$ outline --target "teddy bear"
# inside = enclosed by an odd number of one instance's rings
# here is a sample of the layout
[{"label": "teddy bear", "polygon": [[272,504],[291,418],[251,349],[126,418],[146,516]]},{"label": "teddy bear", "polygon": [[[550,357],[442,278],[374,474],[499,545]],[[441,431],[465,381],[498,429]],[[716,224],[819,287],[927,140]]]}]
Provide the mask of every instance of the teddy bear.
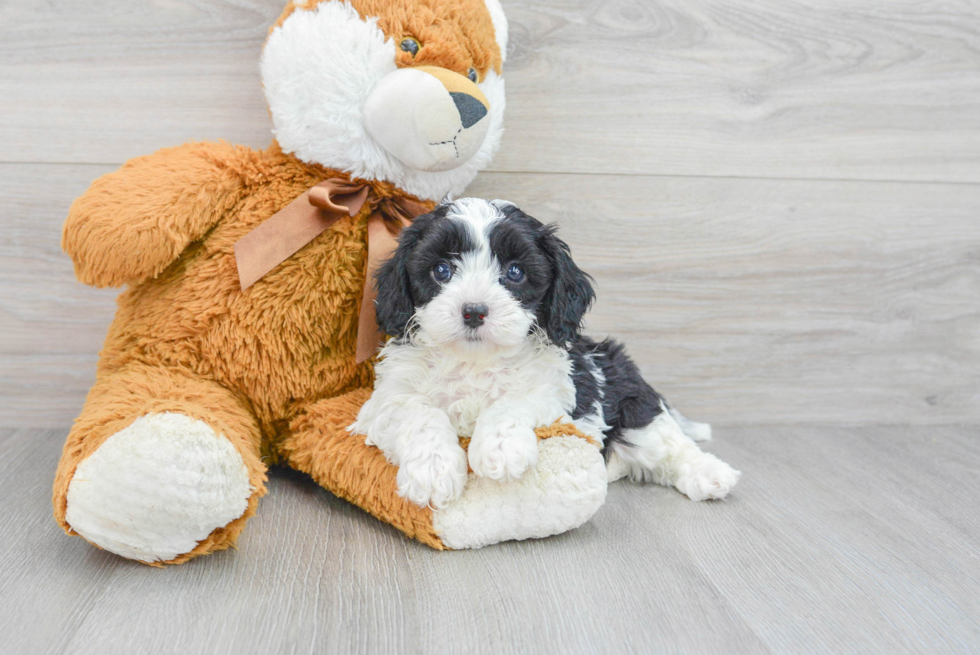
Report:
[{"label": "teddy bear", "polygon": [[100,287],[125,287],[99,359],[95,383],[68,436],[56,474],[53,496],[55,518],[65,531],[118,555],[156,566],[178,563],[232,546],[266,490],[268,466],[283,465],[308,473],[317,483],[430,547],[455,549],[560,533],[585,523],[605,500],[607,476],[598,445],[567,423],[539,427],[539,463],[519,479],[501,482],[471,476],[461,497],[445,507],[419,507],[397,495],[397,469],[349,428],[372,389],[374,355],[381,339],[374,319],[372,273],[391,251],[400,228],[448,194],[459,194],[489,163],[502,138],[507,21],[497,0],[292,0],[271,29],[261,55],[261,75],[275,136],[270,148],[261,151],[222,142],[191,143],[138,158],[98,180],[71,206],[62,237],[80,281]]}]

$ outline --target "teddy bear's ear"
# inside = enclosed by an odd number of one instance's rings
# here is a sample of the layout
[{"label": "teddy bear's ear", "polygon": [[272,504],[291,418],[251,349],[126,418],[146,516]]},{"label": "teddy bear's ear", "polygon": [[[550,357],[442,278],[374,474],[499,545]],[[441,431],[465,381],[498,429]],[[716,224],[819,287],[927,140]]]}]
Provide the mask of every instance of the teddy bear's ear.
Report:
[{"label": "teddy bear's ear", "polygon": [[414,246],[418,239],[419,228],[414,226],[404,229],[399,239],[399,244],[393,255],[378,270],[375,277],[375,286],[377,291],[376,308],[376,317],[379,328],[386,334],[393,337],[400,337],[404,335],[415,312],[408,266]]}]

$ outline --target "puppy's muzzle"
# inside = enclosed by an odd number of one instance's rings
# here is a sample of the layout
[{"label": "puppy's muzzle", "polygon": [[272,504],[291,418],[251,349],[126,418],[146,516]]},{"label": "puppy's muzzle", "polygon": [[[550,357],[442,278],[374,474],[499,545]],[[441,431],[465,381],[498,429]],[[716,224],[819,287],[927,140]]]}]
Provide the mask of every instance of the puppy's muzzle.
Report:
[{"label": "puppy's muzzle", "polygon": [[488,133],[490,103],[477,85],[462,75],[440,67],[420,66],[399,69],[384,76],[373,88],[364,106],[363,121],[367,133],[392,155],[408,167],[426,171],[443,171],[459,167],[478,152]]}]

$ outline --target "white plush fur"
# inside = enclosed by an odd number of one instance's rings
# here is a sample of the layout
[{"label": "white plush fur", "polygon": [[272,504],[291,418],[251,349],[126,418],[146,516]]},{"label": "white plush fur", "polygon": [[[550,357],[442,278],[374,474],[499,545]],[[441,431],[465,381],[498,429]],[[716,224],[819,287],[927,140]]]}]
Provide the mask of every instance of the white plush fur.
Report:
[{"label": "white plush fur", "polygon": [[295,154],[301,160],[343,170],[356,177],[389,181],[410,193],[426,199],[438,200],[449,194],[459,194],[490,161],[499,147],[502,135],[505,100],[503,79],[491,70],[479,85],[490,104],[486,137],[476,154],[456,168],[444,171],[422,171],[405,165],[369,136],[364,125],[363,108],[374,87],[387,75],[395,71],[395,40],[386,38],[372,17],[364,21],[348,3],[330,0],[309,9],[297,9],[269,37],[261,58],[261,74],[277,140],[285,151]]},{"label": "white plush fur", "polygon": [[598,448],[577,437],[553,437],[541,442],[537,464],[518,479],[499,482],[471,474],[462,496],[446,508],[433,513],[433,526],[443,543],[452,549],[475,548],[512,539],[541,538],[576,528],[586,522],[599,508],[605,500],[607,488],[605,465]]},{"label": "white plush fur", "polygon": [[495,33],[495,39],[500,49],[502,60],[506,62],[509,34],[508,21],[499,0],[485,0],[485,4],[490,14]]},{"label": "white plush fur", "polygon": [[146,562],[166,561],[188,552],[215,529],[226,525],[244,513],[252,491],[243,459],[233,445],[203,422],[178,413],[152,413],[137,419],[127,427],[111,436],[89,457],[79,464],[68,489],[66,520],[75,532],[104,549],[125,557]]}]

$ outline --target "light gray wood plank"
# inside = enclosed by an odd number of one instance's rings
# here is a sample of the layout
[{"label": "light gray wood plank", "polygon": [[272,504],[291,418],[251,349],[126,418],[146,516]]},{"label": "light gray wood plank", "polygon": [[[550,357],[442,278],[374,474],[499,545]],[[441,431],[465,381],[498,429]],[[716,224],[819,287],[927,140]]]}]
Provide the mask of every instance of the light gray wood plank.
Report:
[{"label": "light gray wood plank", "polygon": [[980,644],[980,525],[974,509],[980,453],[976,427],[900,427],[766,426],[722,430],[711,449],[744,471],[744,479],[727,502],[694,504],[668,488],[616,483],[596,516],[585,527],[559,537],[453,553],[428,550],[328,494],[300,474],[274,472],[269,493],[243,535],[239,549],[160,571],[122,560],[61,534],[50,515],[49,489],[64,430],[1,430],[0,444],[0,518],[7,527],[0,553],[0,633],[9,654],[168,652],[196,653],[473,652],[516,653],[683,652],[772,653],[970,653]]},{"label": "light gray wood plank", "polygon": [[[579,263],[597,278],[599,299],[587,322],[594,336],[611,334],[623,339],[651,382],[692,416],[724,423],[958,423],[980,421],[980,232],[977,228],[980,186],[604,176],[485,174],[469,191],[475,195],[510,198],[544,221],[558,221]],[[75,282],[68,259],[59,251],[60,226],[71,200],[105,167],[0,165],[0,214],[8,233],[0,248],[0,422],[12,426],[66,427],[78,412],[93,378],[96,356],[114,312],[114,291],[93,290]]]},{"label": "light gray wood plank", "polygon": [[[980,549],[975,514],[963,501],[976,496],[976,475],[950,462],[976,467],[978,427],[905,429],[885,426],[845,429],[818,426],[746,428],[720,435],[717,450],[745,475],[731,503],[739,509],[720,511],[700,521],[672,513],[655,529],[673,532],[702,566],[705,577],[774,652],[889,652],[893,653],[974,652],[980,643]],[[719,541],[728,544],[726,555],[718,556]],[[949,500],[950,487],[956,487],[957,500]],[[948,519],[950,503],[959,519]],[[627,487],[632,496],[647,490]]]},{"label": "light gray wood plank", "polygon": [[506,5],[513,22],[514,56],[508,61],[508,134],[494,170],[841,179],[979,181],[980,169],[980,6],[962,2],[893,2],[878,0],[834,0],[815,3],[775,0],[728,1],[724,0],[585,0],[579,3],[552,0]]},{"label": "light gray wood plank", "polygon": [[598,653],[621,652],[652,653],[769,653],[769,648],[740,617],[738,610],[723,598],[669,532],[653,528],[646,531],[634,531],[634,521],[656,525],[660,519],[653,507],[644,507],[644,498],[630,508],[621,505],[624,490],[615,485],[599,515],[577,531],[548,540],[507,543],[487,549],[454,553],[451,558],[433,558],[426,552],[411,555],[410,562],[417,583],[424,652],[467,652],[479,643],[478,651],[508,653]]},{"label": "light gray wood plank", "polygon": [[[975,3],[949,0],[928,3],[836,0],[816,4],[775,0],[724,1],[540,0],[530,3],[504,2],[511,21],[507,133],[494,170],[513,171],[953,181],[980,181],[980,10]],[[5,161],[114,163],[191,139],[224,139],[255,146],[265,145],[271,136],[256,64],[267,29],[282,8],[282,0],[182,1],[134,6],[121,0],[95,0],[81,11],[69,3],[7,3],[0,11],[0,158]]]},{"label": "light gray wood plank", "polygon": [[[239,551],[219,553],[189,567],[147,575],[146,566],[123,564],[110,592],[98,597],[91,612],[99,619],[87,621],[74,634],[65,651],[72,653],[140,652],[279,653],[353,652],[374,653],[397,652],[419,640],[413,585],[405,560],[406,549],[415,547],[369,517],[316,488],[307,478],[283,473],[274,477],[272,492],[263,505]],[[151,610],[154,618],[137,630],[118,630],[132,620],[134,606]],[[183,600],[175,602],[175,591]]]},{"label": "light gray wood plank", "polygon": [[0,29],[0,111],[9,118],[0,130],[3,161],[118,162],[186,141],[223,138],[253,146],[266,146],[272,135],[258,73],[258,58],[266,33],[286,2],[271,0],[235,2],[185,2],[148,3],[140,6],[112,1],[98,0],[86,3],[83,11],[75,4],[60,2],[30,5],[4,4]]},{"label": "light gray wood plank", "polygon": [[327,493],[299,474],[279,473],[249,528],[259,541],[245,535],[239,551],[221,552],[186,567],[157,570],[107,554],[61,532],[50,512],[50,488],[65,431],[7,430],[0,447],[10,465],[0,478],[0,514],[9,528],[0,557],[0,625],[4,631],[4,654],[176,652],[198,653],[289,652],[395,652],[401,644],[417,642],[417,622],[402,595],[412,596],[404,554],[407,543],[394,531]]},{"label": "light gray wood plank", "polygon": [[975,423],[980,405],[980,186],[951,185],[558,175],[506,175],[484,175],[469,191],[478,196],[510,198],[545,222],[558,222],[578,262],[598,280],[598,300],[586,322],[594,336],[614,335],[624,341],[650,382],[691,415],[723,423]]},{"label": "light gray wood plank", "polygon": [[87,390],[94,382],[97,356],[115,311],[116,290],[97,290],[75,280],[71,261],[60,249],[61,226],[72,199],[83,192],[94,178],[112,169],[104,166],[37,166],[1,165],[0,170],[0,222],[4,227],[4,238],[0,240],[0,417],[7,426],[41,425],[51,427],[68,426],[80,410]]}]

